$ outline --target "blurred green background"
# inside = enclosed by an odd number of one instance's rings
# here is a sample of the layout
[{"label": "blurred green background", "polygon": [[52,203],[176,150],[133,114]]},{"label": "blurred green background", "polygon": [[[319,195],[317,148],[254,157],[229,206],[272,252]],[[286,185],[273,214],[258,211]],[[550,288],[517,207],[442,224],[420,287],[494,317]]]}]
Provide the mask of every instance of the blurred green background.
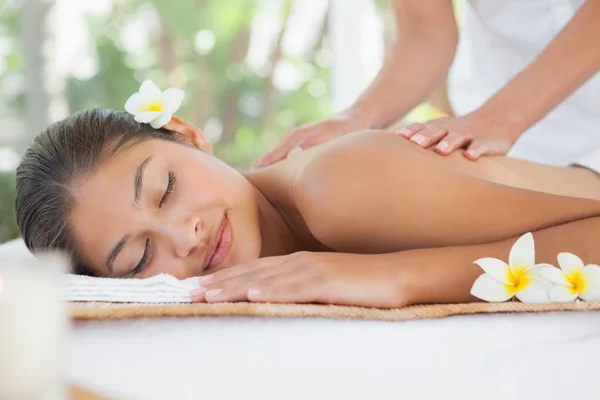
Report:
[{"label": "blurred green background", "polygon": [[[275,143],[284,132],[294,126],[326,117],[332,113],[330,90],[330,69],[332,56],[328,39],[328,2],[324,0],[100,0],[93,1],[65,0],[29,2],[16,0],[0,0],[0,243],[18,235],[14,221],[14,161],[42,127],[77,110],[99,106],[121,110],[127,98],[137,90],[141,81],[152,78],[162,89],[172,86],[182,88],[187,95],[178,116],[204,129],[215,146],[216,154],[237,168],[244,168]],[[391,35],[389,5],[386,0],[373,1],[373,14],[382,28],[382,47],[388,46]],[[423,105],[412,114],[413,119],[428,119],[436,113]],[[54,36],[39,28],[36,21],[47,24]],[[47,78],[44,85],[35,81],[40,75]],[[35,63],[38,58],[47,60],[43,65]],[[48,113],[40,117],[40,107]]]}]

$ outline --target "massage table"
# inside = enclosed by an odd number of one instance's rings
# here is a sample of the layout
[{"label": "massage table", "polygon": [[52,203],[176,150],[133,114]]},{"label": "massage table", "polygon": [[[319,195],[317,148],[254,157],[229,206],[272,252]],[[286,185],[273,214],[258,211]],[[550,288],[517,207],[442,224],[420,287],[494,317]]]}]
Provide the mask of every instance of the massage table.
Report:
[{"label": "massage table", "polygon": [[[313,399],[476,399],[497,400],[564,399],[600,399],[600,381],[597,367],[600,356],[600,313],[596,311],[472,315],[398,322],[314,318],[206,317],[168,318],[144,318],[113,320],[75,320],[72,324],[63,374],[65,381],[115,399]],[[0,245],[0,254],[27,251],[20,240]]]}]

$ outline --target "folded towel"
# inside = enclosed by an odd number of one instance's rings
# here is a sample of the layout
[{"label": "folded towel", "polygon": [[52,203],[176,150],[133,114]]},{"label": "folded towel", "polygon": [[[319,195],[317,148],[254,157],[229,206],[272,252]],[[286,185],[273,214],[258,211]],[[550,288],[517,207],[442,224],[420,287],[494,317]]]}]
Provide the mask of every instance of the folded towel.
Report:
[{"label": "folded towel", "polygon": [[151,303],[191,303],[189,292],[200,287],[198,278],[190,278],[183,280],[179,280],[172,276],[165,274],[160,274],[149,278],[141,279],[101,278],[77,275],[65,275],[65,301],[89,301]]}]

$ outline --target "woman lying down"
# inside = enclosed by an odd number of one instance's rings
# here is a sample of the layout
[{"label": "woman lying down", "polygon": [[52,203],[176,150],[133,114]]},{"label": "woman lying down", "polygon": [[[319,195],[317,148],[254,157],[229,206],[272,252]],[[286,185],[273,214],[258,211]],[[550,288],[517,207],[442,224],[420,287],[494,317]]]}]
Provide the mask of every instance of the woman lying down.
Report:
[{"label": "woman lying down", "polygon": [[[478,290],[494,301],[505,301],[518,292],[523,301],[548,301],[547,293],[532,284],[538,277],[532,255],[511,254],[510,266],[491,258],[508,261],[512,246],[525,233],[535,240],[535,263],[555,264],[558,252],[575,253],[585,264],[600,263],[600,177],[588,169],[551,167],[503,157],[486,157],[472,163],[460,155],[441,157],[386,131],[356,132],[263,169],[240,173],[212,155],[212,147],[200,130],[173,116],[161,129],[137,121],[128,113],[94,108],[73,115],[48,127],[32,144],[18,169],[16,211],[21,234],[30,250],[63,249],[73,256],[73,273],[103,277],[144,278],[165,272],[181,279],[199,275],[203,288],[192,293],[194,302],[248,301],[252,302],[319,303],[381,307],[397,307],[421,303],[448,303],[478,301],[470,292],[483,268],[492,279],[482,282]],[[563,297],[588,291],[590,299],[599,298],[587,289],[597,286],[596,268],[584,270],[575,265],[564,267]],[[547,276],[559,283],[562,271],[554,267]]]}]

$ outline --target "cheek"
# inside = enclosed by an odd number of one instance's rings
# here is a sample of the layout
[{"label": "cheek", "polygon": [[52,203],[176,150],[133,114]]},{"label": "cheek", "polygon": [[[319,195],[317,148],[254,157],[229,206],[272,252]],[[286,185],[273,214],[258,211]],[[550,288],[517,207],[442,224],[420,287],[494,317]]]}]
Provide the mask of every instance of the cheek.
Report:
[{"label": "cheek", "polygon": [[204,165],[191,167],[186,169],[182,176],[180,188],[182,197],[186,203],[205,208],[221,207],[224,208],[237,208],[244,205],[248,198],[249,192],[246,187],[248,184],[237,176],[226,169]]}]

